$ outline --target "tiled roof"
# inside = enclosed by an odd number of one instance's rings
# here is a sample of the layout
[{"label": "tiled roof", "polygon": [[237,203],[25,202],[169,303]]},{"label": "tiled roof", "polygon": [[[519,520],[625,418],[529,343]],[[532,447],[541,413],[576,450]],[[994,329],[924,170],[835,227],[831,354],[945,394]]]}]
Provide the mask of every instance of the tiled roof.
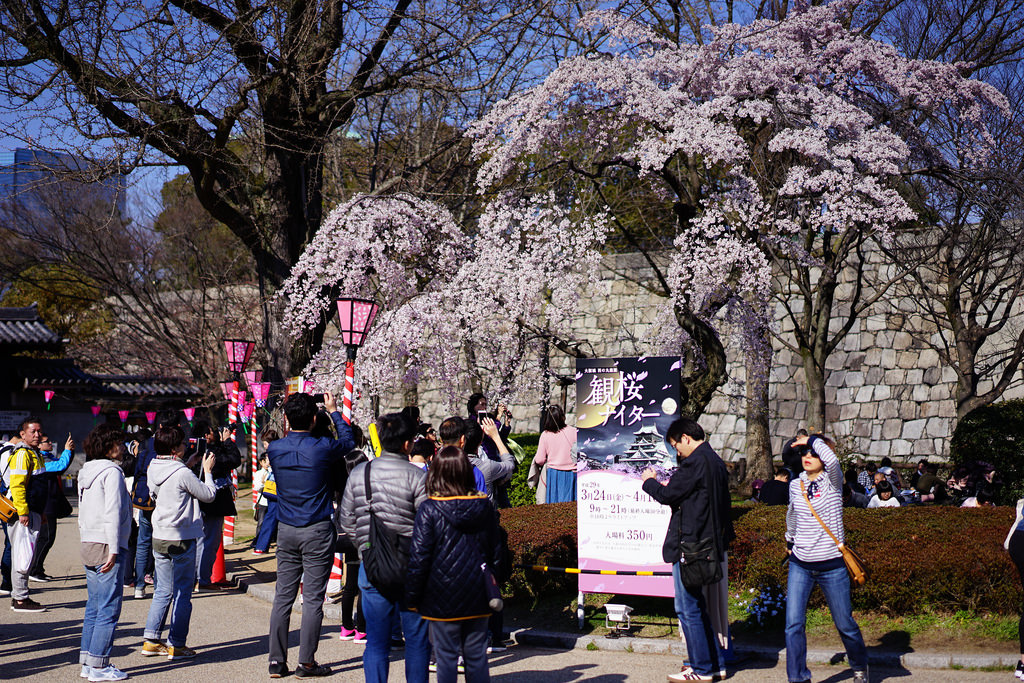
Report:
[{"label": "tiled roof", "polygon": [[186,397],[196,397],[203,394],[198,388],[184,380],[173,378],[151,377],[116,375],[93,375],[94,379],[101,384],[105,393],[115,397],[159,397],[163,398]]},{"label": "tiled roof", "polygon": [[92,390],[100,388],[98,382],[69,359],[51,360],[47,359],[19,358],[15,370],[16,374],[24,380],[26,389],[55,389],[70,388]]},{"label": "tiled roof", "polygon": [[62,340],[60,336],[47,327],[40,317],[35,306],[23,308],[0,308],[0,352],[11,352],[25,350],[50,350],[59,348]]}]

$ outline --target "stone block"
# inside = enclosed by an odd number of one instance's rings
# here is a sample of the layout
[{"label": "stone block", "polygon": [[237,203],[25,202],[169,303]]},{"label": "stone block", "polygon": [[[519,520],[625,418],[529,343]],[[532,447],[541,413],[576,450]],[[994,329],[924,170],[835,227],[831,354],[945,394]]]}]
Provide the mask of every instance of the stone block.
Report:
[{"label": "stone block", "polygon": [[938,402],[955,402],[955,387],[944,384],[940,384],[930,388],[929,395],[930,400]]},{"label": "stone block", "polygon": [[796,399],[797,393],[796,387],[791,383],[781,383],[777,385],[777,398],[781,401],[792,401]]},{"label": "stone block", "polygon": [[958,379],[956,372],[952,367],[946,366],[941,367],[941,381],[947,383],[956,383]]},{"label": "stone block", "polygon": [[906,379],[906,371],[901,369],[894,369],[885,371],[884,380],[884,384],[894,387],[904,384]]},{"label": "stone block", "polygon": [[841,405],[850,404],[853,400],[853,390],[845,387],[836,389],[836,397],[834,403]]},{"label": "stone block", "polygon": [[898,438],[901,434],[902,430],[902,421],[892,418],[894,419],[886,419],[882,422],[880,437],[883,439],[889,440]]},{"label": "stone block", "polygon": [[930,386],[933,386],[939,383],[941,379],[941,368],[932,366],[925,368],[923,374],[923,383]]},{"label": "stone block", "polygon": [[951,419],[956,417],[956,407],[954,401],[949,400],[932,402],[938,405],[938,411],[937,416]]},{"label": "stone block", "polygon": [[895,331],[891,330],[884,330],[877,333],[875,337],[875,345],[886,350],[892,350],[895,338]]},{"label": "stone block", "polygon": [[926,418],[934,417],[938,415],[938,403],[931,401],[926,401],[919,404],[919,417]]},{"label": "stone block", "polygon": [[910,401],[903,401],[898,404],[899,408],[899,417],[905,421],[920,419],[920,404]]},{"label": "stone block", "polygon": [[896,350],[889,348],[883,348],[881,351],[880,366],[890,369],[897,367],[898,356]]},{"label": "stone block", "polygon": [[950,422],[946,419],[937,417],[928,418],[925,430],[925,434],[930,437],[939,438],[951,436]]},{"label": "stone block", "polygon": [[844,386],[846,380],[846,376],[848,373],[843,370],[834,370],[836,371],[829,372],[826,378],[826,386],[830,386],[837,387]]},{"label": "stone block", "polygon": [[919,402],[925,402],[930,400],[930,389],[927,385],[921,384],[913,385],[912,394],[912,400]]},{"label": "stone block", "polygon": [[910,334],[905,332],[896,332],[891,347],[899,351],[905,350],[910,348],[912,343],[912,338]]},{"label": "stone block", "polygon": [[925,420],[917,419],[919,420],[911,420],[904,423],[902,431],[902,438],[910,440],[916,440],[922,438],[926,424]]},{"label": "stone block", "polygon": [[884,317],[885,316],[878,315],[867,317],[863,328],[869,331],[880,331],[886,329],[886,323]]},{"label": "stone block", "polygon": [[873,395],[875,401],[883,401],[889,399],[891,395],[891,388],[886,384],[875,384]]},{"label": "stone block", "polygon": [[853,419],[859,417],[859,406],[855,403],[844,403],[840,402],[840,410],[839,419],[844,421]]},{"label": "stone block", "polygon": [[868,448],[868,454],[874,457],[884,457],[890,455],[890,442],[886,441],[873,441]]},{"label": "stone block", "polygon": [[879,404],[876,402],[860,403],[860,416],[865,419],[875,419],[877,416],[878,408]]},{"label": "stone block", "polygon": [[918,458],[925,457],[933,457],[936,453],[934,442],[932,439],[918,439],[913,441],[913,456]]},{"label": "stone block", "polygon": [[826,360],[825,366],[826,370],[833,371],[844,369],[845,365],[845,359],[843,358],[843,354],[837,353],[831,353]]},{"label": "stone block", "polygon": [[[825,419],[827,424],[834,424],[839,418],[839,408],[835,402],[826,403]],[[818,425],[811,425],[811,427],[820,428]]]},{"label": "stone block", "polygon": [[920,351],[918,365],[923,368],[940,367],[940,362],[938,353],[933,349],[927,348]]},{"label": "stone block", "polygon": [[903,439],[894,439],[891,443],[891,456],[900,456],[904,457],[912,455],[912,447],[911,442]]},{"label": "stone block", "polygon": [[900,368],[907,369],[918,368],[918,353],[915,351],[907,350],[900,353],[898,359],[898,364]]},{"label": "stone block", "polygon": [[844,381],[844,385],[851,388],[864,386],[864,373],[857,371],[852,372],[847,372]]},{"label": "stone block", "polygon": [[857,389],[855,397],[856,402],[861,403],[865,403],[872,400],[874,387],[870,386],[862,386]]},{"label": "stone block", "polygon": [[912,386],[915,386],[923,383],[923,370],[919,368],[907,369],[905,384]]},{"label": "stone block", "polygon": [[870,437],[872,441],[877,441],[881,439],[881,425],[876,422],[871,422],[871,437]]},{"label": "stone block", "polygon": [[877,417],[880,419],[891,419],[898,418],[899,416],[898,404],[894,401],[884,401],[878,403]]},{"label": "stone block", "polygon": [[877,385],[883,382],[885,371],[881,366],[870,366],[865,373],[865,383],[871,385]]},{"label": "stone block", "polygon": [[870,421],[859,419],[852,420],[851,435],[855,437],[868,438],[872,438],[872,425]]},{"label": "stone block", "polygon": [[735,430],[737,420],[736,416],[725,414],[720,419],[716,433],[726,434],[730,434]]},{"label": "stone block", "polygon": [[825,397],[826,403],[834,403],[836,399],[837,391],[838,390],[834,387],[825,386]]},{"label": "stone block", "polygon": [[891,387],[893,399],[902,402],[909,401],[912,390],[909,386],[901,384]]},{"label": "stone block", "polygon": [[864,363],[869,366],[877,366],[881,364],[882,355],[883,351],[879,348],[875,347],[869,347],[865,353]]},{"label": "stone block", "polygon": [[[866,353],[858,351],[854,353],[850,353],[847,359],[846,364],[847,369],[851,371],[860,371],[865,363]],[[862,347],[857,346],[858,349]]]}]

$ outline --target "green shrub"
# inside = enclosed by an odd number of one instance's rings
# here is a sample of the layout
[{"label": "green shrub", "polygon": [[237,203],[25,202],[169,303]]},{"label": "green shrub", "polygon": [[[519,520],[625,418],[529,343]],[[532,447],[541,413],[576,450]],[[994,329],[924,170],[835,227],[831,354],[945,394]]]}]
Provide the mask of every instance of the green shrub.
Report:
[{"label": "green shrub", "polygon": [[[1023,595],[1018,574],[1001,545],[1015,514],[1007,507],[970,509],[919,506],[894,509],[844,510],[848,542],[866,561],[872,575],[864,587],[852,590],[855,608],[899,614],[913,614],[927,609],[1017,614]],[[732,507],[737,537],[730,550],[730,583],[736,588],[785,586],[788,572],[785,557],[785,507],[742,505]],[[517,564],[575,567],[577,562],[576,503],[561,503],[520,507],[502,511],[502,522],[509,534],[509,544]],[[515,572],[509,586],[511,598],[533,598],[551,591],[575,592],[576,576],[519,570]],[[815,605],[823,604],[819,591],[814,592]]]},{"label": "green shrub", "polygon": [[[577,567],[577,511],[575,502],[540,505],[531,505],[501,510],[501,522],[508,534],[509,547],[516,565],[545,565],[557,567]],[[505,591],[510,599],[531,599],[553,592],[574,591],[577,583],[577,576],[520,569],[515,569]]]},{"label": "green shrub", "polygon": [[957,465],[966,464],[978,460],[991,463],[1005,483],[999,495],[999,504],[1010,505],[1024,495],[1024,398],[997,403],[976,409],[959,422],[952,437],[950,452],[951,461]]}]

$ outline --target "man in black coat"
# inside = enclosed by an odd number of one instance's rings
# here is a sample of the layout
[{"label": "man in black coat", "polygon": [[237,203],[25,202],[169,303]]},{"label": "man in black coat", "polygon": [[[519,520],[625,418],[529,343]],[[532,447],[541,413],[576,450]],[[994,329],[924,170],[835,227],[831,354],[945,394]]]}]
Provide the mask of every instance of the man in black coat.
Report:
[{"label": "man in black coat", "polygon": [[194,443],[204,442],[204,446],[197,447],[188,464],[201,460],[203,450],[211,452],[215,457],[212,474],[217,491],[214,500],[209,503],[199,503],[203,518],[204,535],[200,551],[197,555],[197,582],[200,590],[218,590],[219,586],[212,583],[212,572],[218,549],[222,541],[224,518],[237,515],[234,500],[235,492],[230,472],[241,465],[241,454],[235,442],[230,440],[231,430],[225,427],[219,435],[211,425],[204,421],[196,421],[192,437],[198,440]]},{"label": "man in black coat", "polygon": [[677,674],[669,675],[668,681],[702,680],[711,681],[725,670],[723,649],[712,626],[704,586],[686,586],[682,583],[680,565],[682,554],[681,543],[695,543],[704,539],[712,539],[719,562],[724,563],[726,550],[733,537],[728,486],[728,473],[724,463],[706,441],[704,431],[696,421],[688,418],[681,418],[672,423],[666,435],[667,443],[676,450],[679,465],[666,484],[658,483],[652,468],[643,472],[643,490],[660,503],[671,507],[672,512],[663,547],[663,560],[672,564],[675,584],[675,607],[686,642],[690,665]]}]

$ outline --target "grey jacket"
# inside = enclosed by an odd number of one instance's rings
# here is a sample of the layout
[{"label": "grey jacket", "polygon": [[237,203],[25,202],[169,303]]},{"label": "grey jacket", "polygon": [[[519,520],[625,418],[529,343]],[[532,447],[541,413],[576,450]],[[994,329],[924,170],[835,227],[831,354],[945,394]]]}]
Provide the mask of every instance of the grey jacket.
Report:
[{"label": "grey jacket", "polygon": [[385,452],[381,456],[356,466],[350,474],[342,499],[339,518],[342,532],[355,541],[361,559],[364,545],[368,544],[370,520],[365,488],[364,468],[369,466],[374,512],[379,520],[388,528],[396,531],[402,536],[411,538],[417,509],[427,499],[425,471],[408,462],[406,456]]},{"label": "grey jacket", "polygon": [[203,524],[199,502],[209,503],[214,499],[216,492],[211,473],[204,471],[204,482],[200,481],[193,472],[177,459],[166,459],[158,457],[151,462],[147,472],[149,490],[156,504],[152,514],[153,538],[167,541],[197,539],[203,537]]},{"label": "grey jacket", "polygon": [[107,459],[98,459],[87,462],[81,469],[78,476],[79,502],[78,518],[81,542],[106,543],[110,553],[116,554],[129,548],[129,538],[132,525],[130,500],[120,464]]},{"label": "grey jacket", "polygon": [[501,461],[494,461],[485,455],[477,454],[469,454],[469,461],[479,469],[483,475],[486,484],[488,498],[494,502],[496,488],[511,479],[516,469],[516,462],[514,456],[510,453],[499,453]]}]

